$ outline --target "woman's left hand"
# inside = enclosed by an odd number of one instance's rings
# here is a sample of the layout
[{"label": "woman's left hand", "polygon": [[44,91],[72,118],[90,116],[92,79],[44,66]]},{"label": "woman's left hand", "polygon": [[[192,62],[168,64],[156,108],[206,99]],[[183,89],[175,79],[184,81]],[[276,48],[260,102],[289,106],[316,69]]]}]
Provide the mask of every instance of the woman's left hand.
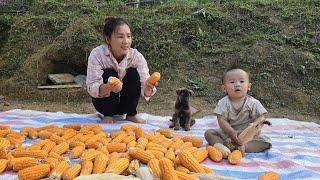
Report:
[{"label": "woman's left hand", "polygon": [[154,86],[146,81],[145,83],[144,90],[144,94],[146,97],[150,97],[152,95],[154,87],[158,84],[157,82],[155,86]]}]

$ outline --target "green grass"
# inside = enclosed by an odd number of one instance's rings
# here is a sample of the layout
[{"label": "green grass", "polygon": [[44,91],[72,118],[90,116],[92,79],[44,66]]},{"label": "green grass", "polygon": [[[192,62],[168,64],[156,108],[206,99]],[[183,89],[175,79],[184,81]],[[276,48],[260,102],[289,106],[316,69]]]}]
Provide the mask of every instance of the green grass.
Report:
[{"label": "green grass", "polygon": [[[64,67],[64,71],[80,74],[86,74],[86,59],[91,49],[102,43],[102,30],[104,18],[108,16],[121,16],[126,18],[133,24],[134,30],[133,35],[134,39],[133,47],[138,49],[146,58],[150,67],[150,71],[160,71],[163,78],[159,88],[166,92],[171,91],[180,86],[186,86],[196,91],[196,97],[202,98],[211,103],[217,101],[223,94],[219,91],[220,76],[227,67],[234,62],[238,62],[251,73],[251,77],[254,87],[251,93],[270,108],[275,108],[287,106],[292,109],[300,108],[307,112],[319,114],[319,95],[317,91],[320,87],[320,36],[318,26],[320,19],[320,1],[309,0],[305,1],[254,0],[256,1],[230,0],[211,1],[207,0],[177,0],[141,6],[137,8],[127,7],[123,1],[91,1],[87,0],[71,1],[33,1],[26,14],[12,15],[5,15],[0,17],[1,31],[0,48],[0,76],[4,79],[14,78],[17,84],[4,82],[1,86],[19,86],[31,83],[31,90],[37,84],[42,84],[46,81],[45,77],[34,77],[28,65],[37,63],[37,71],[44,76],[48,73],[59,73],[58,67]],[[287,90],[298,98],[288,97]],[[306,96],[310,98],[300,98]]]}]

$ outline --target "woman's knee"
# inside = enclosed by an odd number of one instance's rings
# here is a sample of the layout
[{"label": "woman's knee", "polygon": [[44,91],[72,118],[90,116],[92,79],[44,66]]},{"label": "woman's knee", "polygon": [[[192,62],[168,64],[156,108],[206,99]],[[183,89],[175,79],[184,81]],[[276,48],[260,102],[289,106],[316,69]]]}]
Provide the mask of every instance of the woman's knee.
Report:
[{"label": "woman's knee", "polygon": [[136,68],[128,68],[126,72],[126,74],[125,78],[131,81],[135,81],[140,82],[140,76]]}]

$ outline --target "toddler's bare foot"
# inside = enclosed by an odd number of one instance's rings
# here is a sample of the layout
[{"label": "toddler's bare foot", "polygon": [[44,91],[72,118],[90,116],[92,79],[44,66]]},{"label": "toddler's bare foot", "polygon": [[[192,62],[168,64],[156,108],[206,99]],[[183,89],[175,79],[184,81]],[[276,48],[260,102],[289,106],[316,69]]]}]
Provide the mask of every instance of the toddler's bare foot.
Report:
[{"label": "toddler's bare foot", "polygon": [[239,149],[242,154],[243,157],[245,152],[245,147],[246,146],[242,145],[238,147],[238,151]]},{"label": "toddler's bare foot", "polygon": [[127,116],[126,119],[133,122],[138,123],[146,123],[146,120],[136,116]]},{"label": "toddler's bare foot", "polygon": [[223,145],[227,147],[229,149],[231,150],[229,151],[232,151],[236,149],[236,147],[232,142],[232,140],[228,138],[229,139],[226,139],[223,143]]}]

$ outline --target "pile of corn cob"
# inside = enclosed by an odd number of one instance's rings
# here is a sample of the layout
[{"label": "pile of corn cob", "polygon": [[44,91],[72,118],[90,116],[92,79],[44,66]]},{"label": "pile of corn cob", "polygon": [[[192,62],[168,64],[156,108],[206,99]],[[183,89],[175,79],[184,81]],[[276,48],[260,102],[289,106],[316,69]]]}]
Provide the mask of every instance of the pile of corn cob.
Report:
[{"label": "pile of corn cob", "polygon": [[[222,160],[223,156],[223,152],[212,146],[202,147],[203,143],[200,138],[191,136],[173,136],[173,131],[168,129],[160,129],[155,132],[146,133],[140,126],[129,124],[122,125],[119,131],[108,133],[104,132],[101,126],[96,124],[85,125],[75,124],[61,126],[51,125],[36,128],[30,127],[22,128],[19,132],[15,132],[8,126],[0,126],[0,174],[6,170],[12,170],[18,173],[19,179],[24,179],[29,180],[49,177],[49,179],[73,179],[78,176],[105,173],[112,173],[120,175],[136,175],[141,163],[145,164],[150,170],[154,178],[167,179],[177,179],[188,180],[199,179],[191,173],[215,173],[211,169],[200,164],[204,160],[209,157],[213,161],[218,162]],[[26,137],[38,141],[30,146],[23,146]],[[79,163],[70,163],[70,159],[73,159]]]}]

